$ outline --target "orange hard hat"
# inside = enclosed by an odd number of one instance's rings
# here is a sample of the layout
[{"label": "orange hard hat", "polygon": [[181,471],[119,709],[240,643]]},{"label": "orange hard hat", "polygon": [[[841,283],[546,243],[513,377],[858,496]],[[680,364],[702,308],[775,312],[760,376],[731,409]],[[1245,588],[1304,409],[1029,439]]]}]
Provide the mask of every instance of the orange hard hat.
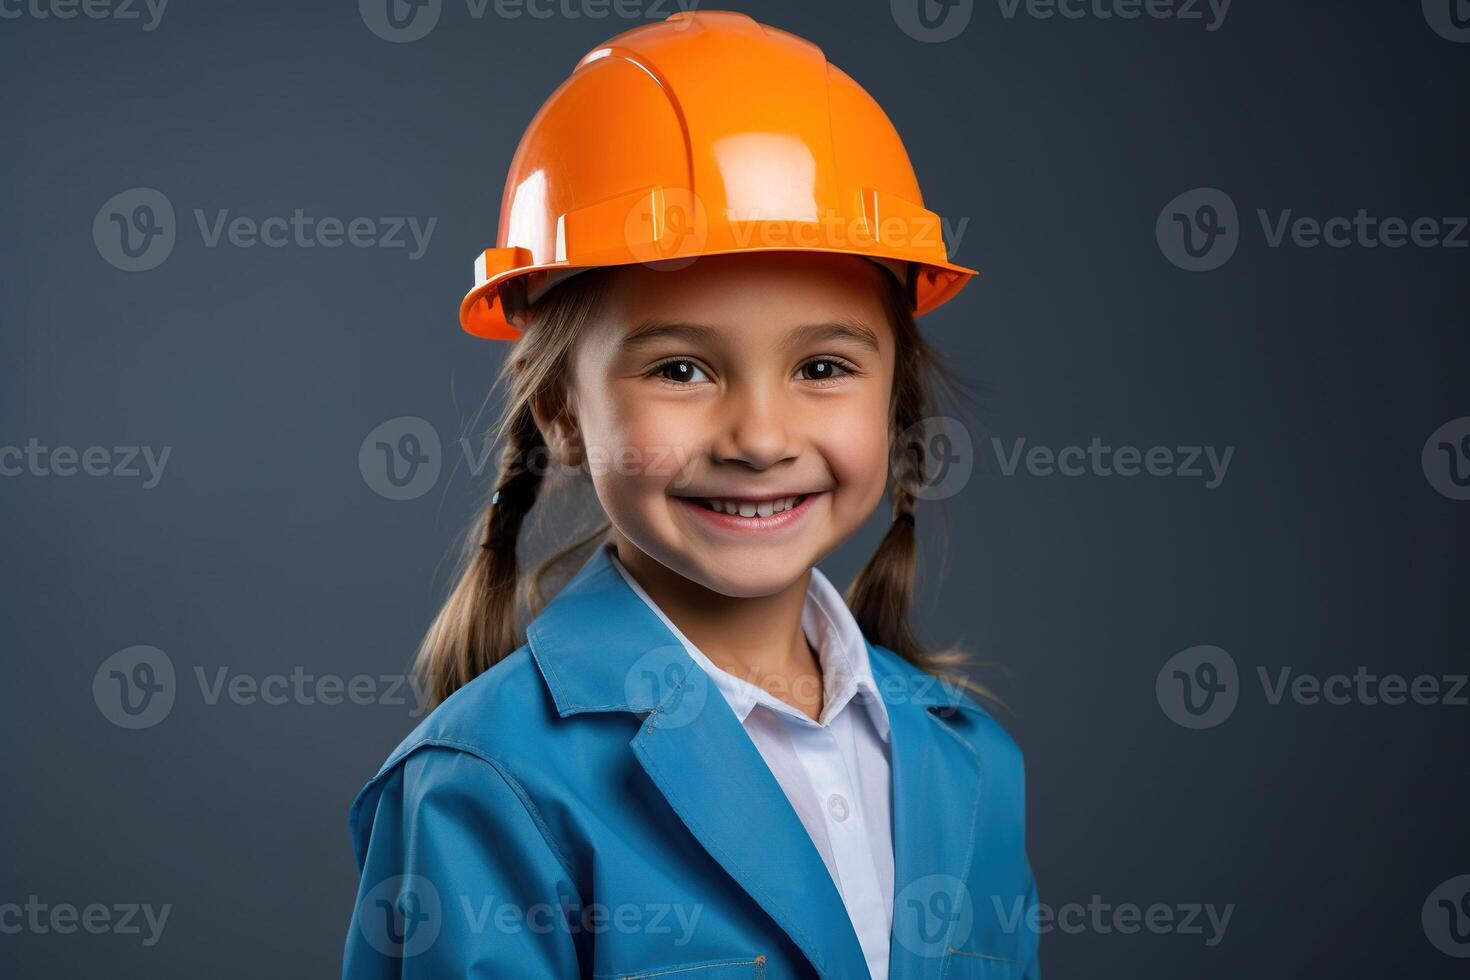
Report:
[{"label": "orange hard hat", "polygon": [[531,121],[512,160],[502,199],[497,244],[475,259],[475,285],[460,304],[460,323],[471,335],[508,340],[521,336],[502,311],[499,286],[521,277],[531,300],[575,270],[615,265],[692,262],[697,256],[753,251],[812,251],[863,256],[906,274],[914,313],[925,314],[954,296],[977,271],[949,262],[939,216],[925,209],[912,164],[893,125],[875,100],[810,42],[732,11],[685,12],[617,35],[587,53]]}]

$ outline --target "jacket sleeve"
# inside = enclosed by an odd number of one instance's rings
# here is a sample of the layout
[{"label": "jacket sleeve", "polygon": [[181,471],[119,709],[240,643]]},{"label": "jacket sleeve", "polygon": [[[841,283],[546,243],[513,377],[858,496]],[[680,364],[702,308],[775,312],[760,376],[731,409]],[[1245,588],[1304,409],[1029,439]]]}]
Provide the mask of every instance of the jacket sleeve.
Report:
[{"label": "jacket sleeve", "polygon": [[407,754],[366,786],[353,806],[350,820],[361,878],[344,952],[343,980],[579,976],[577,933],[569,926],[568,910],[583,907],[565,864],[520,785],[494,762],[453,748],[423,746]]}]

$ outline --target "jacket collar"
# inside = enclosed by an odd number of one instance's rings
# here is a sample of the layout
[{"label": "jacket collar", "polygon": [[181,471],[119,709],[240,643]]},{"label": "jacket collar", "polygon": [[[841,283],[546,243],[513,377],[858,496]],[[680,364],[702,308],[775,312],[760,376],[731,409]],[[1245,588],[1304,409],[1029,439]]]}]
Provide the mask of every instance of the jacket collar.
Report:
[{"label": "jacket collar", "polygon": [[[614,711],[646,712],[628,745],[649,778],[690,833],[799,948],[823,980],[867,976],[866,958],[833,880],[790,803],[735,714],[663,621],[630,587],[601,546],[527,629],[528,642],[560,715]],[[1002,924],[977,896],[966,891],[978,838],[984,839],[995,823],[980,806],[986,797],[983,756],[963,733],[930,709],[984,711],[956,690],[865,638],[874,680],[891,722],[895,902],[888,974],[896,980],[936,980],[947,968],[959,931],[1002,936]]]},{"label": "jacket collar", "polygon": [[[681,638],[627,582],[614,563],[610,545],[599,545],[578,571],[527,627],[527,642],[561,717],[592,711],[649,712],[671,693],[672,684],[651,682],[646,674],[672,668],[676,674],[695,666]],[[875,646],[857,629],[869,661],[854,673],[859,690],[873,690],[887,705],[897,701],[944,709],[975,707],[959,689],[924,673],[881,646]]]},{"label": "jacket collar", "polygon": [[[858,701],[858,710],[867,710],[881,739],[888,741],[890,722],[871,670],[866,645],[861,630],[841,596],[819,568],[812,567],[801,615],[801,628],[819,656],[823,686],[822,722],[828,723],[851,702]],[[757,703],[811,725],[806,716],[761,687],[718,667],[672,622],[622,564],[611,545],[602,548],[634,593],[651,609],[684,646],[688,654],[712,680],[743,724]]]}]

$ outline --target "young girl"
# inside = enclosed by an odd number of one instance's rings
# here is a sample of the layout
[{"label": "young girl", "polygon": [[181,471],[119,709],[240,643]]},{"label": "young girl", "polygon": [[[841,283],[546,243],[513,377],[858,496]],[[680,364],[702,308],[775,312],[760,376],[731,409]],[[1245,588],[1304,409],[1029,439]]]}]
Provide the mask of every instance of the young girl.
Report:
[{"label": "young girl", "polygon": [[[498,432],[505,448],[493,495],[459,583],[426,638],[418,664],[440,703],[357,796],[350,820],[362,880],[344,954],[346,978],[1038,977],[1034,883],[1025,853],[1022,756],[1001,727],[960,689],[956,655],[924,651],[907,627],[930,379],[939,367],[914,318],[950,298],[975,273],[947,261],[937,216],[926,211],[903,145],[877,103],[809,43],[731,12],[697,12],[626,32],[589,53],[533,120],[510,167],[497,248],[485,251],[460,316],[471,334],[514,341],[501,376],[511,389]],[[588,480],[607,520],[521,582],[516,546],[527,511],[574,480]],[[844,599],[816,565],[862,525],[888,492],[893,522]],[[547,605],[540,600],[542,573],[590,546],[578,570]],[[524,592],[535,617],[518,633],[517,595]]]}]

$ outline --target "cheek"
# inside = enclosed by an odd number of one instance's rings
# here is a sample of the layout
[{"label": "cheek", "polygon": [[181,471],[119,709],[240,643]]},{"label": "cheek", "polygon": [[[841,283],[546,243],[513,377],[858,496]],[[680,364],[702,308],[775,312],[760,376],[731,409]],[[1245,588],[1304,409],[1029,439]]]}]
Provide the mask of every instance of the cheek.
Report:
[{"label": "cheek", "polygon": [[839,498],[845,495],[847,503],[868,512],[881,500],[887,481],[889,437],[886,415],[869,410],[833,417],[826,428],[832,435],[822,444],[822,452],[832,470],[840,491]]},{"label": "cheek", "polygon": [[661,494],[684,473],[687,463],[693,458],[702,435],[696,420],[687,412],[660,405],[647,399],[629,398],[610,398],[600,402],[584,427],[589,462],[597,486],[609,495],[627,498],[630,494],[655,493]]}]

